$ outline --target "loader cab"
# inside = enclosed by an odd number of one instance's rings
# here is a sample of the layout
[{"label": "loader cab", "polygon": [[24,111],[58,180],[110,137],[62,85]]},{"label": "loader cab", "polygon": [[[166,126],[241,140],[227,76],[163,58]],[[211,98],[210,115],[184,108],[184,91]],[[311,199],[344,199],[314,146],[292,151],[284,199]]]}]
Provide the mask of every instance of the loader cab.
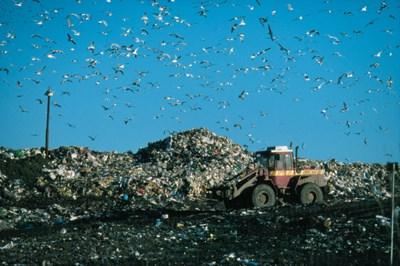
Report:
[{"label": "loader cab", "polygon": [[258,162],[264,167],[271,171],[276,170],[293,170],[294,168],[293,151],[286,146],[275,146],[273,147],[268,147],[266,151],[256,152],[256,157]]}]

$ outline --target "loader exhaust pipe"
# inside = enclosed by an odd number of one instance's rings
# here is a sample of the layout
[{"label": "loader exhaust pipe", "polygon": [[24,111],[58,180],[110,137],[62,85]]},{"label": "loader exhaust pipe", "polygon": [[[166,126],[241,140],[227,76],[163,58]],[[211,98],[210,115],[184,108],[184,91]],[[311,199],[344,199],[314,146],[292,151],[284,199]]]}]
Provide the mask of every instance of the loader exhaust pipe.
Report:
[{"label": "loader exhaust pipe", "polygon": [[296,146],[295,149],[295,164],[294,166],[296,173],[298,169],[298,154],[299,146]]}]

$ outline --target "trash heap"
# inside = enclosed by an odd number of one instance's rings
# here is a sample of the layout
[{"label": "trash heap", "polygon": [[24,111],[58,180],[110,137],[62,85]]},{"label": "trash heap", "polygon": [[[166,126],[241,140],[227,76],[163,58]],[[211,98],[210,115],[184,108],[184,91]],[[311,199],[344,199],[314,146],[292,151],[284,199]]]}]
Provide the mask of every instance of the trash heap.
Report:
[{"label": "trash heap", "polygon": [[[390,182],[391,175],[383,164],[370,164],[359,162],[347,164],[333,160],[324,163],[326,172],[326,175],[330,177],[329,185],[330,191],[330,199],[334,201],[343,200],[349,201],[369,199],[370,198],[383,199],[391,197]],[[396,181],[396,191],[400,193],[400,182]]]},{"label": "trash heap", "polygon": [[181,203],[206,197],[209,190],[222,185],[226,179],[236,175],[253,160],[252,155],[239,145],[234,143],[228,138],[219,136],[205,129],[195,129],[174,134],[163,140],[149,144],[146,148],[140,149],[137,153],[95,152],[81,147],[61,147],[50,152],[49,160],[45,159],[43,150],[31,149],[15,151],[6,149],[0,149],[0,182],[2,182],[1,200],[18,201],[30,201],[34,198],[40,197],[52,202],[56,199],[77,200],[83,197],[119,199],[123,199],[138,207],[149,206],[163,207],[173,203]]},{"label": "trash heap", "polygon": [[210,189],[223,185],[226,180],[237,175],[254,160],[252,155],[239,145],[234,143],[229,139],[225,137],[221,137],[205,129],[193,129],[185,132],[174,134],[163,140],[151,144],[146,148],[139,150],[135,156],[138,160],[138,164],[135,168],[135,175],[143,187],[143,193],[150,196],[157,198],[159,203],[165,200],[170,200],[179,201],[187,198],[192,199],[205,197]]},{"label": "trash heap", "polygon": [[[231,140],[201,128],[173,134],[165,139],[150,144],[136,153],[98,152],[79,147],[61,147],[50,151],[49,158],[45,158],[44,149],[11,150],[0,147],[0,207],[0,219],[3,223],[0,228],[12,228],[19,224],[25,224],[24,220],[38,222],[71,220],[89,213],[99,215],[99,213],[121,207],[137,209],[166,208],[179,210],[198,209],[208,209],[211,205],[204,204],[208,200],[212,200],[212,196],[209,192],[216,188],[235,182],[235,177],[255,161],[253,154]],[[333,204],[337,201],[350,201],[371,198],[384,199],[390,197],[390,189],[389,174],[383,165],[376,164],[356,163],[346,164],[333,160],[325,162],[304,160],[302,163],[311,167],[325,168],[326,174],[330,177],[328,203]]]},{"label": "trash heap", "polygon": [[[329,177],[328,184],[329,197],[326,199],[332,203],[338,201],[352,201],[363,200],[372,198],[379,199],[386,199],[391,197],[391,188],[390,183],[391,176],[384,164],[373,163],[371,164],[361,162],[347,163],[339,162],[334,159],[326,161],[303,159],[299,159],[298,164],[300,168],[313,169],[324,169],[326,177]],[[400,181],[397,179],[396,186],[396,191],[400,193]]]}]

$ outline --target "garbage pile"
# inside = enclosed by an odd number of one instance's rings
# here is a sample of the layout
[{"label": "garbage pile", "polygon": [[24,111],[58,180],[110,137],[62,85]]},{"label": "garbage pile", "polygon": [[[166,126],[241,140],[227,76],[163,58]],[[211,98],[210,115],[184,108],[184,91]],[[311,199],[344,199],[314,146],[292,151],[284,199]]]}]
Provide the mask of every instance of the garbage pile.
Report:
[{"label": "garbage pile", "polygon": [[[375,163],[370,164],[361,162],[347,163],[339,162],[334,159],[326,161],[303,159],[299,159],[298,164],[300,168],[313,169],[325,169],[325,175],[329,178],[328,185],[329,196],[328,199],[329,202],[342,201],[350,201],[363,200],[373,198],[382,200],[391,197],[390,188],[391,190],[391,174],[386,170],[386,165]],[[397,179],[396,186],[396,191],[400,193],[400,181]]]},{"label": "garbage pile", "polygon": [[45,159],[44,151],[39,149],[16,150],[0,149],[0,169],[2,186],[1,199],[12,201],[29,201],[36,197],[41,197],[50,201],[61,198],[71,200],[76,200],[82,197],[121,199],[137,204],[148,204],[156,206],[165,206],[169,203],[179,202],[183,204],[187,201],[207,196],[209,189],[223,184],[225,179],[236,175],[253,160],[252,154],[225,137],[221,137],[205,129],[196,129],[174,134],[163,140],[151,144],[135,153],[95,152],[81,147],[63,147],[50,151],[49,161]]},{"label": "garbage pile", "polygon": [[164,140],[153,143],[146,148],[139,150],[136,156],[138,163],[135,169],[135,174],[139,179],[148,181],[144,190],[147,194],[156,195],[160,195],[160,191],[169,199],[181,200],[187,197],[194,198],[204,197],[210,189],[223,185],[226,180],[237,175],[253,161],[252,155],[239,145],[234,143],[226,137],[221,137],[205,129],[196,129],[172,135]]},{"label": "garbage pile", "polygon": [[[380,164],[370,164],[359,162],[347,164],[333,160],[324,163],[326,172],[326,175],[330,177],[330,183],[329,181],[330,191],[329,193],[332,200],[344,200],[348,201],[370,199],[368,198],[383,199],[391,197],[391,192],[390,188],[391,180],[391,176],[384,165]],[[400,182],[396,182],[396,191],[400,193]]]},{"label": "garbage pile", "polygon": [[[45,158],[44,149],[11,150],[0,147],[0,205],[6,206],[0,210],[4,227],[13,227],[26,224],[19,216],[29,221],[49,222],[76,219],[83,216],[123,206],[136,209],[167,208],[179,210],[198,209],[201,202],[212,199],[211,190],[229,183],[247,167],[255,162],[253,154],[231,140],[201,128],[173,134],[165,139],[150,144],[136,153],[98,152],[79,147],[62,147],[50,151],[49,157]],[[315,161],[304,161],[314,167],[324,167],[330,177],[328,202],[357,200],[373,197],[383,199],[390,197],[388,173],[383,165],[359,163],[345,164],[332,160],[327,162]]]}]

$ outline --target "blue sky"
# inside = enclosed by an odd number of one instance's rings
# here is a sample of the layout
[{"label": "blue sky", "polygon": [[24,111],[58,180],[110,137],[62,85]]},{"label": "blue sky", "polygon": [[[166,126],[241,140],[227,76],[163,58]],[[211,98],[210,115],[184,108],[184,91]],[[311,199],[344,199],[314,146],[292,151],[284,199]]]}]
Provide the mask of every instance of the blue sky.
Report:
[{"label": "blue sky", "polygon": [[2,126],[0,133],[0,145],[12,148],[41,147],[44,142],[46,99],[44,93],[50,86],[55,92],[52,102],[50,146],[86,146],[96,150],[134,151],[173,132],[204,126],[217,134],[226,136],[254,151],[273,145],[287,145],[291,142],[302,147],[301,156],[317,159],[337,159],[343,161],[385,162],[400,159],[400,101],[399,94],[400,4],[396,1],[185,1],[133,1],[115,0],[37,1],[5,0],[0,2],[0,111]]}]

